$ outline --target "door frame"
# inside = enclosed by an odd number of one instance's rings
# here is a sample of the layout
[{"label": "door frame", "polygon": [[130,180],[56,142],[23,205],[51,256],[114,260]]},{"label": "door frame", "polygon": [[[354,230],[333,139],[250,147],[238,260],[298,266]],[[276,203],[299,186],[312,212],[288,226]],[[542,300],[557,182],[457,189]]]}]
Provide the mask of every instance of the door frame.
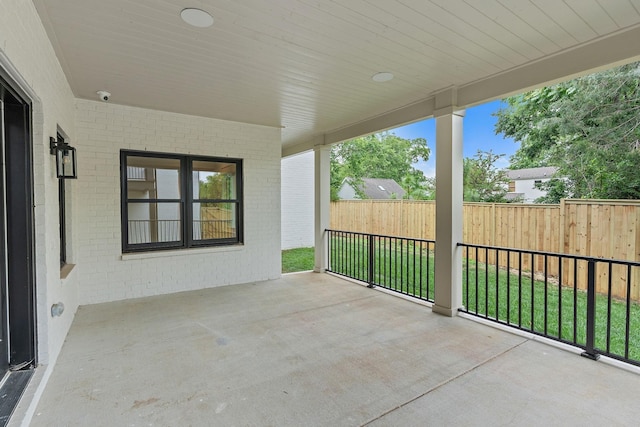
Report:
[{"label": "door frame", "polygon": [[[8,254],[4,261],[8,262],[7,269],[9,273],[7,280],[7,306],[8,331],[9,367],[20,369],[35,367],[37,363],[37,314],[35,277],[36,271],[35,252],[34,191],[33,162],[33,115],[31,98],[22,91],[20,87],[2,67],[0,61],[0,82],[18,103],[13,103],[11,118],[13,127],[12,136],[16,141],[6,140],[4,149],[6,160],[4,169],[6,190],[2,196],[7,207],[2,214],[7,222],[7,232],[6,241]],[[7,105],[5,101],[5,118],[7,115]],[[12,279],[19,279],[19,283]],[[5,120],[5,133],[7,124]]]}]

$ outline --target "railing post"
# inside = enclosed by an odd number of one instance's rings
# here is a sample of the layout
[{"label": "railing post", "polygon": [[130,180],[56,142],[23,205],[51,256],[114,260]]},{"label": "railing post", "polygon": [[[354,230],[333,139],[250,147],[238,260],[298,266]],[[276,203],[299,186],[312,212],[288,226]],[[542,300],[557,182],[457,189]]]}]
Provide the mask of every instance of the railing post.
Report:
[{"label": "railing post", "polygon": [[332,234],[331,230],[327,229],[324,229],[325,233],[327,236],[327,255],[326,253],[327,259],[326,263],[327,265],[327,271],[331,271],[332,267],[332,262],[331,264],[332,256],[331,258],[332,252]]},{"label": "railing post", "polygon": [[595,301],[596,297],[595,280],[595,261],[589,259],[588,264],[587,314],[586,323],[587,330],[586,333],[586,350],[580,355],[593,360],[599,360],[600,355],[595,352]]},{"label": "railing post", "polygon": [[370,234],[368,236],[368,288],[375,288],[374,281],[374,236]]}]

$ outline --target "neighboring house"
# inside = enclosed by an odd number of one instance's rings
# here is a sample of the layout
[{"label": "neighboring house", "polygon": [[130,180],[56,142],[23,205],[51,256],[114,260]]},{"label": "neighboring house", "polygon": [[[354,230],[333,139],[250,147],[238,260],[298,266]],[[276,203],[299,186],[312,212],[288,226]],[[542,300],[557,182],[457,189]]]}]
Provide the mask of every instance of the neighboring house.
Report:
[{"label": "neighboring house", "polygon": [[314,159],[313,150],[297,155],[281,159],[281,223],[282,249],[288,249],[314,246]]},{"label": "neighboring house", "polygon": [[[368,199],[402,199],[405,194],[404,190],[394,179],[366,178],[361,178],[362,184],[357,190],[353,183],[353,178],[345,178],[339,190],[338,195],[341,200]],[[361,193],[364,197],[359,197]]]},{"label": "neighboring house", "polygon": [[509,179],[509,188],[506,196],[508,200],[518,199],[525,203],[532,203],[537,199],[546,195],[545,191],[536,188],[536,184],[548,181],[552,178],[559,168],[555,167],[539,167],[537,168],[531,168],[515,170],[507,170],[506,172]]}]

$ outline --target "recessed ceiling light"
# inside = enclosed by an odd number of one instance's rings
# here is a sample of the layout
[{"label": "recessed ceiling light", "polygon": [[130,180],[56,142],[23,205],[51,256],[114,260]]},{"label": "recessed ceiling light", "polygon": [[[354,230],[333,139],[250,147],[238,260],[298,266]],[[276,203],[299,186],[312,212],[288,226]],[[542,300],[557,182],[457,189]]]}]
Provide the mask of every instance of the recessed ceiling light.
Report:
[{"label": "recessed ceiling light", "polygon": [[372,76],[372,80],[376,82],[386,82],[392,80],[394,76],[392,73],[388,72],[381,72],[377,73]]},{"label": "recessed ceiling light", "polygon": [[200,9],[192,8],[185,8],[180,12],[181,17],[186,23],[195,27],[204,28],[209,27],[213,24],[214,20],[212,16],[208,13]]}]

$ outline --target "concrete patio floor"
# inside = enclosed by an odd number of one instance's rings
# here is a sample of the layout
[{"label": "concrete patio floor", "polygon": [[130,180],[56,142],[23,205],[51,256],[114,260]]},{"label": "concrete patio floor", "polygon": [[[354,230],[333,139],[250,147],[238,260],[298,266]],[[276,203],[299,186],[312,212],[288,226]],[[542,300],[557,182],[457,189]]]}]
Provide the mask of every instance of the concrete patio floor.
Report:
[{"label": "concrete patio floor", "polygon": [[325,274],[304,273],[284,276],[279,280],[81,307],[31,423],[35,426],[312,426],[537,425],[637,425],[640,375],[599,362],[594,362],[567,351],[462,318],[448,318],[433,314],[429,308]]}]

